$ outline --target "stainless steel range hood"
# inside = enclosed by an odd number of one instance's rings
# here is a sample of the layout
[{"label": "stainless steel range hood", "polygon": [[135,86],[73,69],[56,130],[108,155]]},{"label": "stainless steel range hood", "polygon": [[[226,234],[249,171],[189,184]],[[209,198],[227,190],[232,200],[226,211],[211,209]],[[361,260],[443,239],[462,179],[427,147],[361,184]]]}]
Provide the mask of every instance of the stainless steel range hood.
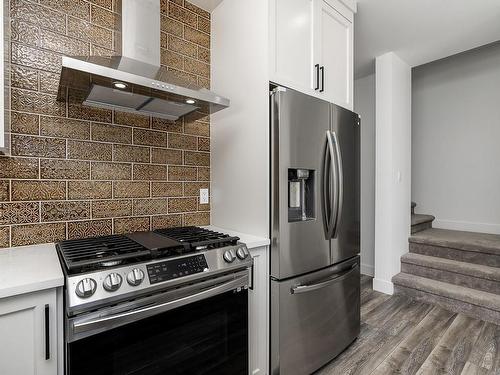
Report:
[{"label": "stainless steel range hood", "polygon": [[122,55],[107,57],[96,56],[84,57],[63,57],[58,96],[59,101],[71,100],[90,106],[137,113],[174,120],[192,112],[213,113],[229,106],[229,100],[206,89],[184,80],[160,65],[160,0],[122,0],[122,32],[121,45]]}]

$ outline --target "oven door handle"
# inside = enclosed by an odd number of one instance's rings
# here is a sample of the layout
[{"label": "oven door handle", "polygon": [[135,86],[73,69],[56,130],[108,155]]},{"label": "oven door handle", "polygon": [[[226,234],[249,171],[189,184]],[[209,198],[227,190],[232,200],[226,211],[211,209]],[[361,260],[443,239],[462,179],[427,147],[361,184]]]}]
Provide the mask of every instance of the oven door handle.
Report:
[{"label": "oven door handle", "polygon": [[146,307],[108,316],[80,322],[73,323],[73,333],[77,334],[90,331],[108,329],[143,319],[198,301],[239,288],[241,288],[248,284],[248,275],[244,275],[236,278],[228,282],[201,291],[194,294],[156,305],[151,305]]}]

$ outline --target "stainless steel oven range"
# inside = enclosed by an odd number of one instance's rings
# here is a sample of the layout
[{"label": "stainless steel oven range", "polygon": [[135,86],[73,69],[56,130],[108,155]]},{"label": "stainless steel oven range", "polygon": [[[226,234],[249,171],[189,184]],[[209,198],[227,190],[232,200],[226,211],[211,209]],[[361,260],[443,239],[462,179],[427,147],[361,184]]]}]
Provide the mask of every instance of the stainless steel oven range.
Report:
[{"label": "stainless steel oven range", "polygon": [[253,261],[245,245],[238,242],[239,238],[196,227],[183,227],[146,232],[64,241],[56,245],[65,274],[65,363],[67,375],[198,374],[248,374],[248,295]]}]

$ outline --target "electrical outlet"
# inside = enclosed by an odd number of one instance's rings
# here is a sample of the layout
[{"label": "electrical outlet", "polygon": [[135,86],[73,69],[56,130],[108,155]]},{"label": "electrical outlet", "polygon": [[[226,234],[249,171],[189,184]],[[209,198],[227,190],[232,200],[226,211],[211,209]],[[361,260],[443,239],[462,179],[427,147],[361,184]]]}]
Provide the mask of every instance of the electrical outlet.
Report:
[{"label": "electrical outlet", "polygon": [[209,189],[200,189],[200,204],[208,204],[209,202]]}]

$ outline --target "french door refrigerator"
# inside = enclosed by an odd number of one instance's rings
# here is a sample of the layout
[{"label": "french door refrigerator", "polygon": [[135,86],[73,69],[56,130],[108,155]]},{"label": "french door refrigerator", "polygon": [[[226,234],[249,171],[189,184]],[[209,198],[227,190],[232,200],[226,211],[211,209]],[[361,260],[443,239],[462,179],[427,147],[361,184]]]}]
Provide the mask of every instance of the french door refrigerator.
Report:
[{"label": "french door refrigerator", "polygon": [[270,358],[271,374],[310,374],[337,356],[358,336],[360,328],[360,274],[359,251],[360,247],[359,194],[359,146],[360,122],[357,114],[325,101],[282,87],[274,87],[270,94],[271,118],[271,254],[270,278],[271,304],[271,349]]}]

